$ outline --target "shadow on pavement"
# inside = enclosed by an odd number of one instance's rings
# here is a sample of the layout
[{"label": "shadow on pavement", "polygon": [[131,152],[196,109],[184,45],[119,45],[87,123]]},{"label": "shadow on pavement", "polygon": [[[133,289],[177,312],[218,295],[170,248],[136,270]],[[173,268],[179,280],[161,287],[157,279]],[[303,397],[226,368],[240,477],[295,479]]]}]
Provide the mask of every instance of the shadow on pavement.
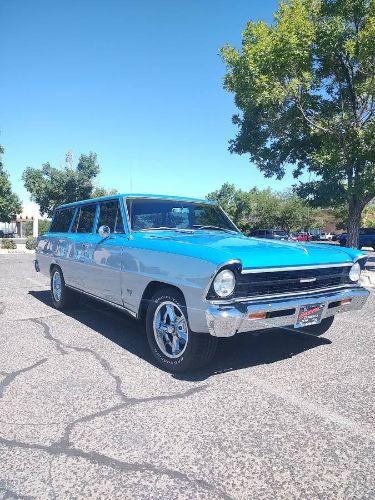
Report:
[{"label": "shadow on pavement", "polygon": [[[207,368],[190,374],[180,374],[172,376],[181,380],[202,381],[213,375],[264,364],[268,364],[292,357],[306,351],[332,342],[326,338],[313,336],[301,333],[295,333],[280,329],[265,330],[259,335],[245,334],[238,334],[234,337],[219,339],[217,351],[214,359]],[[149,349],[143,325],[120,311],[95,300],[83,296],[78,299],[77,307],[64,313],[135,355],[157,367]],[[49,290],[29,291],[32,296],[49,306],[53,308]]]}]

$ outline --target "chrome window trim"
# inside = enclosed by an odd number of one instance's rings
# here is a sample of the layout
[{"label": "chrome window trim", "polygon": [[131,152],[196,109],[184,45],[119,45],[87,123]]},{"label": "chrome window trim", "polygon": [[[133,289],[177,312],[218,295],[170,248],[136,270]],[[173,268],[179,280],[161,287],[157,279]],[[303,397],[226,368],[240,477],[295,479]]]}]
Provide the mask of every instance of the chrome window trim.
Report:
[{"label": "chrome window trim", "polygon": [[[176,201],[175,198],[164,197],[162,198],[149,196],[135,197],[129,196],[125,196],[127,197],[122,197],[124,204],[126,212],[130,235],[133,230],[131,226],[131,222],[127,205],[127,201],[138,200],[159,200],[157,199],[168,201]],[[188,203],[198,203],[202,204],[206,203],[207,205],[216,206],[224,215],[229,221],[235,227],[239,234],[243,235],[242,231],[240,230],[226,212],[216,203],[209,200],[196,201],[188,200],[190,199],[179,198],[177,201],[180,201]]]},{"label": "chrome window trim", "polygon": [[117,232],[111,233],[117,235],[122,235],[127,234],[125,227],[123,213],[121,204],[120,199],[119,197],[113,197],[115,198],[111,198],[97,202],[98,206],[95,223],[94,226],[95,228],[94,233],[95,235],[98,231],[99,227],[98,226],[100,215],[100,211],[101,207],[103,204],[116,202],[118,203],[118,207],[121,215],[123,226],[124,231],[122,232]]},{"label": "chrome window trim", "polygon": [[343,267],[351,267],[354,262],[347,263],[327,264],[321,265],[301,266],[279,267],[267,268],[245,269],[242,270],[241,274],[259,273],[268,272],[291,271],[298,270],[305,271],[303,270],[316,269],[328,268]]},{"label": "chrome window trim", "polygon": [[328,291],[337,291],[344,290],[348,288],[356,287],[361,288],[361,286],[355,283],[351,283],[353,284],[348,284],[339,286],[329,287],[316,289],[303,292],[290,292],[281,294],[269,295],[260,295],[253,297],[240,297],[234,298],[230,300],[209,300],[208,302],[216,305],[220,304],[223,305],[227,305],[240,302],[253,302],[265,299],[269,300],[277,299],[285,297],[297,297],[315,294],[317,294]]}]

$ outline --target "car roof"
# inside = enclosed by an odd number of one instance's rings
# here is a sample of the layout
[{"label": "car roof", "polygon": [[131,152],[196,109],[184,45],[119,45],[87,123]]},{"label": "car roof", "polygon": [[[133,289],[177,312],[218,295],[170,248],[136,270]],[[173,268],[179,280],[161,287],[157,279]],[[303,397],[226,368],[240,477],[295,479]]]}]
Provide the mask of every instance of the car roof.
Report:
[{"label": "car roof", "polygon": [[172,200],[176,201],[195,202],[204,203],[214,205],[216,205],[216,203],[212,201],[203,199],[186,197],[152,194],[143,194],[123,193],[121,194],[115,194],[107,196],[87,199],[69,203],[59,205],[56,209],[72,207],[83,204],[91,203],[95,203],[103,201],[116,199],[120,198],[137,199]]}]

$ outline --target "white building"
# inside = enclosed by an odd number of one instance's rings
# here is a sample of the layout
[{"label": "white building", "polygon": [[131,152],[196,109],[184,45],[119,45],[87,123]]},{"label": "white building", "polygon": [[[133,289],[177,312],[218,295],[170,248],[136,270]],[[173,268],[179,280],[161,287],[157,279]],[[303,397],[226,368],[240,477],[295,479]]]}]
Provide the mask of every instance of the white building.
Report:
[{"label": "white building", "polygon": [[0,231],[2,231],[4,236],[25,237],[24,223],[31,221],[33,222],[33,236],[38,236],[38,221],[41,217],[38,205],[34,203],[28,202],[23,204],[23,210],[21,214],[17,214],[15,220],[8,223],[4,222],[0,222]]}]

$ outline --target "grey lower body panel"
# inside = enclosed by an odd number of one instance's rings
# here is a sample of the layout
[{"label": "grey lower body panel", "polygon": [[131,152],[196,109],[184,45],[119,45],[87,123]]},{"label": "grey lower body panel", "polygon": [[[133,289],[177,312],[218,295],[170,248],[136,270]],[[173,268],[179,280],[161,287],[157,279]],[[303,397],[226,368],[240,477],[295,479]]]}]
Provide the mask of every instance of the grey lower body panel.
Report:
[{"label": "grey lower body panel", "polygon": [[[354,287],[330,292],[312,294],[307,296],[297,295],[293,297],[252,301],[243,301],[230,304],[210,304],[206,311],[206,318],[209,332],[212,336],[221,337],[229,337],[241,332],[248,332],[294,325],[297,319],[300,307],[318,304],[324,305],[322,315],[322,319],[344,312],[361,309],[369,296],[369,291],[361,287]],[[251,319],[251,314],[266,313],[265,319]]]}]

